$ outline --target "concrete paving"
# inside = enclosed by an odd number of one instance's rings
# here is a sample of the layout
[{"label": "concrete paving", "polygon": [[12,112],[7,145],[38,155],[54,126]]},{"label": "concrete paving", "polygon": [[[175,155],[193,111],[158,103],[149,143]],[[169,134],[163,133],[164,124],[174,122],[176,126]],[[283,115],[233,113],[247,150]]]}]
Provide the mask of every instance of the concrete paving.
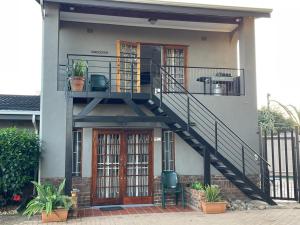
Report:
[{"label": "concrete paving", "polygon": [[[59,225],[67,224],[90,225],[300,225],[300,209],[294,207],[292,208],[259,210],[237,211],[229,211],[223,214],[207,215],[199,211],[186,212],[166,213],[140,214],[110,216],[88,217],[77,219],[73,219],[69,220],[65,223],[48,223],[51,224],[61,224]],[[41,224],[41,221],[36,217],[29,221],[25,218],[21,221],[19,219],[3,224],[13,224],[32,225]]]}]

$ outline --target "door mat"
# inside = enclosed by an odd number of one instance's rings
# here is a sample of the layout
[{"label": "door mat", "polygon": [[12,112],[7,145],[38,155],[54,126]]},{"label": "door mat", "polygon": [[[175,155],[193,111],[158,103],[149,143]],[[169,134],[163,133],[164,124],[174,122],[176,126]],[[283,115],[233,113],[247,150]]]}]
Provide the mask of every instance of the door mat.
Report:
[{"label": "door mat", "polygon": [[98,208],[102,211],[111,211],[122,210],[125,208],[118,206],[114,206],[110,207],[104,207]]}]

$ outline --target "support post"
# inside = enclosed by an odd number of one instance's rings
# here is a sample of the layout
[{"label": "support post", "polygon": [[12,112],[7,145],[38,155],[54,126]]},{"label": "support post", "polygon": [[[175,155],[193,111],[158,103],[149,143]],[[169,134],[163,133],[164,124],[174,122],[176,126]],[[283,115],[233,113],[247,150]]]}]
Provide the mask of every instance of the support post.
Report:
[{"label": "support post", "polygon": [[163,74],[163,72],[160,68],[161,73],[160,76],[160,108],[162,106],[163,96],[162,91],[163,93],[163,76],[162,78]]},{"label": "support post", "polygon": [[189,131],[190,127],[190,100],[188,95],[187,98],[187,123],[188,121],[187,126],[187,131]]},{"label": "support post", "polygon": [[111,60],[109,63],[109,96],[111,96],[112,88],[112,83],[111,76],[112,78],[111,73]]},{"label": "support post", "polygon": [[153,89],[154,91],[153,86],[153,79],[152,68],[153,64],[152,66],[152,60],[150,60],[149,70],[150,76],[150,99],[152,99],[153,93]]},{"label": "support post", "polygon": [[73,139],[73,98],[69,97],[67,97],[66,122],[66,138],[65,167],[65,177],[66,181],[65,186],[65,193],[66,195],[70,195],[72,188],[72,159]]},{"label": "support post", "polygon": [[219,122],[215,121],[215,152],[219,151],[218,150],[218,123]]},{"label": "support post", "polygon": [[133,72],[134,74],[133,65],[134,65],[132,61],[131,63],[131,98],[133,98],[134,87],[134,83],[133,78],[134,80]]},{"label": "support post", "polygon": [[245,157],[244,146],[242,146],[242,165],[243,175],[245,178]]},{"label": "support post", "polygon": [[210,153],[207,149],[206,147],[204,150],[204,184],[206,185],[210,185],[211,183],[211,179],[210,162]]},{"label": "support post", "polygon": [[299,204],[300,202],[300,167],[299,150],[299,127],[296,127],[295,130],[295,137],[296,141],[295,146],[296,150],[295,148],[296,155],[295,153],[296,156],[297,172],[298,183],[297,181],[298,187],[297,185],[298,199]]}]

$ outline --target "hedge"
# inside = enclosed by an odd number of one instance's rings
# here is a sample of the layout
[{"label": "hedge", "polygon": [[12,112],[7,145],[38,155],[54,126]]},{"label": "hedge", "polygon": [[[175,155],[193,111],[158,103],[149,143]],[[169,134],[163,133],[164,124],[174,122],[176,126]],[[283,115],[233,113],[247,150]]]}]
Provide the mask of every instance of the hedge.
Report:
[{"label": "hedge", "polygon": [[23,129],[11,128],[0,129],[0,195],[8,200],[15,194],[22,194],[22,190],[28,183],[34,179],[34,173],[38,166],[39,159],[40,153],[40,144],[38,136],[34,132],[27,130]]}]

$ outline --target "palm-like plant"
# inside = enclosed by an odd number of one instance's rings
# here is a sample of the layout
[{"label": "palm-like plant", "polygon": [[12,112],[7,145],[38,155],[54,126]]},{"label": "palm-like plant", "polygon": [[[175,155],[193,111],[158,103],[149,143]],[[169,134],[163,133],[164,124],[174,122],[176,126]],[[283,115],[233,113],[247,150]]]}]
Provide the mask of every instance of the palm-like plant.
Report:
[{"label": "palm-like plant", "polygon": [[209,186],[210,185],[206,186],[205,191],[205,198],[207,202],[217,202],[221,201],[220,190],[220,189],[217,185],[213,185]]},{"label": "palm-like plant", "polygon": [[300,111],[298,111],[296,107],[292,105],[285,105],[277,101],[273,100],[270,100],[278,104],[287,114],[298,127],[300,126]]},{"label": "palm-like plant", "polygon": [[77,60],[79,61],[74,62],[73,67],[73,76],[78,77],[82,77],[86,74],[88,67],[87,63],[85,62],[87,61],[81,60]]},{"label": "palm-like plant", "polygon": [[34,185],[37,191],[37,197],[30,201],[27,206],[26,209],[23,214],[28,216],[29,217],[35,214],[44,212],[45,211],[47,215],[51,213],[56,209],[63,208],[68,210],[72,205],[71,198],[68,196],[62,194],[64,189],[65,183],[65,179],[59,186],[58,188],[51,184],[39,184],[36,182],[32,182]]}]

